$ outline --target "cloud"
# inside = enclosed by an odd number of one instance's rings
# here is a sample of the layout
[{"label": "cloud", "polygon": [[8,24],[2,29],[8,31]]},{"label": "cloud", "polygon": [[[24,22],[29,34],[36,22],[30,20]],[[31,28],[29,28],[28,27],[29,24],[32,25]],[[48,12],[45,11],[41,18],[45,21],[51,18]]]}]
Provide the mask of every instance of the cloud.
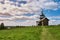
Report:
[{"label": "cloud", "polygon": [[52,17],[47,17],[50,19],[49,24],[50,25],[56,25],[60,24],[60,16],[50,16]]},{"label": "cloud", "polygon": [[9,15],[2,15],[4,16],[0,15],[0,21],[9,21],[20,20],[37,20],[35,19],[39,16],[38,15],[28,16],[11,16],[11,14],[9,18]]},{"label": "cloud", "polygon": [[60,24],[60,20],[50,20],[49,23],[49,25],[56,25]]},{"label": "cloud", "polygon": [[0,13],[0,16],[13,16],[11,14],[7,13]]},{"label": "cloud", "polygon": [[58,3],[52,2],[47,2],[46,4],[45,2],[44,8],[47,9],[51,9],[55,10],[58,9],[59,5],[58,7]]},{"label": "cloud", "polygon": [[[5,26],[29,26],[36,25],[36,24],[35,20],[27,20],[23,22],[19,22],[9,21],[1,21],[0,23],[4,23]],[[28,23],[28,24],[27,25],[27,23]]]},{"label": "cloud", "polygon": [[51,17],[47,17],[50,19],[60,19],[60,16],[53,16]]},{"label": "cloud", "polygon": [[[41,7],[42,9],[51,9],[51,10],[57,10],[58,8],[60,8],[60,5],[59,5],[60,3],[54,2],[53,0],[22,0],[22,3],[19,3],[21,0],[16,0],[16,2],[13,1],[11,0],[0,0],[0,21],[14,21],[14,20],[32,20],[32,21],[29,21],[31,24],[34,24],[34,22],[36,22],[36,21],[33,21],[33,20],[39,20],[37,19],[38,15],[37,14],[39,14],[41,12]],[[24,14],[29,14],[29,13],[31,14],[31,13],[34,13],[34,15],[33,16],[26,16]],[[25,1],[26,3],[23,2],[23,1]],[[16,16],[16,15],[19,15],[19,16]],[[24,21],[23,23],[25,23]],[[27,24],[28,22],[26,23]],[[36,13],[38,13],[36,14]],[[38,12],[39,11],[39,12]],[[14,23],[14,22],[13,22]]]}]

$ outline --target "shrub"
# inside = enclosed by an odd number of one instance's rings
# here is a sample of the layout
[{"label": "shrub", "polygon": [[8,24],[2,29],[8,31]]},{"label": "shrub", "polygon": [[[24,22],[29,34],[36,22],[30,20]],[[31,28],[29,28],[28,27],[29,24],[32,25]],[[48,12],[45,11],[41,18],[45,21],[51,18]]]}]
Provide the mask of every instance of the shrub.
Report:
[{"label": "shrub", "polygon": [[4,23],[1,23],[0,28],[0,29],[4,29]]}]

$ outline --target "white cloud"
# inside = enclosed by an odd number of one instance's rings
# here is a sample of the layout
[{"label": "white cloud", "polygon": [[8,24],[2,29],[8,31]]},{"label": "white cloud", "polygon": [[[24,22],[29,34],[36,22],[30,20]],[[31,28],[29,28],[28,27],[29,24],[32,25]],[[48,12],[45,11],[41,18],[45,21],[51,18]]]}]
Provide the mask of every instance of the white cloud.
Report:
[{"label": "white cloud", "polygon": [[47,17],[50,19],[60,19],[60,16],[53,16],[51,17]]},{"label": "white cloud", "polygon": [[[4,23],[5,26],[29,26],[36,25],[36,22],[33,20],[26,20],[28,21],[21,22],[9,21],[1,21],[0,23]],[[27,25],[27,23],[28,23],[28,24]]]},{"label": "white cloud", "polygon": [[58,7],[58,3],[52,2],[47,2],[46,4],[45,2],[44,8],[49,9],[57,9]]},{"label": "white cloud", "polygon": [[[5,20],[10,21],[14,20],[12,21],[17,20],[33,20],[28,22],[32,23],[29,25],[35,24],[33,23],[37,21],[32,21],[34,20],[32,19],[37,20],[39,19],[35,19],[39,16],[38,15],[37,16],[39,10],[39,14],[40,12],[42,7],[42,9],[50,9],[55,10],[59,8],[60,7],[59,3],[60,5],[60,3],[55,2],[51,0],[37,0],[39,1],[35,0],[23,0],[21,1],[27,1],[27,3],[25,4],[21,4],[17,3],[22,0],[18,0],[16,1],[18,2],[15,2],[7,0],[0,0],[0,16],[0,21],[7,21]],[[34,16],[30,16],[28,17],[29,16],[25,16],[22,14],[32,13],[30,12],[36,13],[37,13],[37,14],[33,15]],[[16,14],[20,15],[21,16],[16,16]],[[2,2],[4,2],[4,4],[1,3]],[[9,18],[6,17],[10,16]],[[24,21],[22,24],[25,23]],[[27,21],[26,24],[28,23]],[[3,17],[1,17],[2,15]],[[19,5],[21,6],[18,6]],[[7,22],[6,23],[7,25]],[[13,23],[14,23],[14,22],[13,21]],[[4,17],[4,16],[5,16],[5,17]]]},{"label": "white cloud", "polygon": [[49,25],[56,25],[60,24],[60,20],[50,20],[49,23]]},{"label": "white cloud", "polygon": [[[8,15],[2,14],[0,16],[0,21],[9,21],[20,20],[37,20],[35,19],[39,20],[37,19],[38,15],[28,16],[13,16],[9,14]],[[3,15],[3,16],[2,17],[2,15]]]},{"label": "white cloud", "polygon": [[50,19],[49,24],[50,25],[56,25],[60,24],[60,16],[50,16],[52,17],[47,17]]}]

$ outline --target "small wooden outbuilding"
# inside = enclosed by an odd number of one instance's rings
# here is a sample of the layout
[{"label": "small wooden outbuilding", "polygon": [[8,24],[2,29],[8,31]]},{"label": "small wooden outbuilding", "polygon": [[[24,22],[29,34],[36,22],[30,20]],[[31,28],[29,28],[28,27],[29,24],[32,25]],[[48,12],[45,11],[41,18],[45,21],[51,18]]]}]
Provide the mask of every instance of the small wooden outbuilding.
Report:
[{"label": "small wooden outbuilding", "polygon": [[49,19],[45,17],[46,16],[42,13],[44,12],[42,12],[39,19],[41,20],[37,21],[36,21],[38,26],[48,26],[49,22]]}]

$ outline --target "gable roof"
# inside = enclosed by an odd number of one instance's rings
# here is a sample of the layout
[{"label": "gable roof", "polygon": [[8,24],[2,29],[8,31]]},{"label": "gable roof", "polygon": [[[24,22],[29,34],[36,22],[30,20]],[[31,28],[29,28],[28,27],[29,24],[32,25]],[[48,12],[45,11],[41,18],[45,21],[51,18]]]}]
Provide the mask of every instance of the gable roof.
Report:
[{"label": "gable roof", "polygon": [[39,21],[44,21],[45,20],[49,21],[49,19],[45,18],[44,18]]}]

